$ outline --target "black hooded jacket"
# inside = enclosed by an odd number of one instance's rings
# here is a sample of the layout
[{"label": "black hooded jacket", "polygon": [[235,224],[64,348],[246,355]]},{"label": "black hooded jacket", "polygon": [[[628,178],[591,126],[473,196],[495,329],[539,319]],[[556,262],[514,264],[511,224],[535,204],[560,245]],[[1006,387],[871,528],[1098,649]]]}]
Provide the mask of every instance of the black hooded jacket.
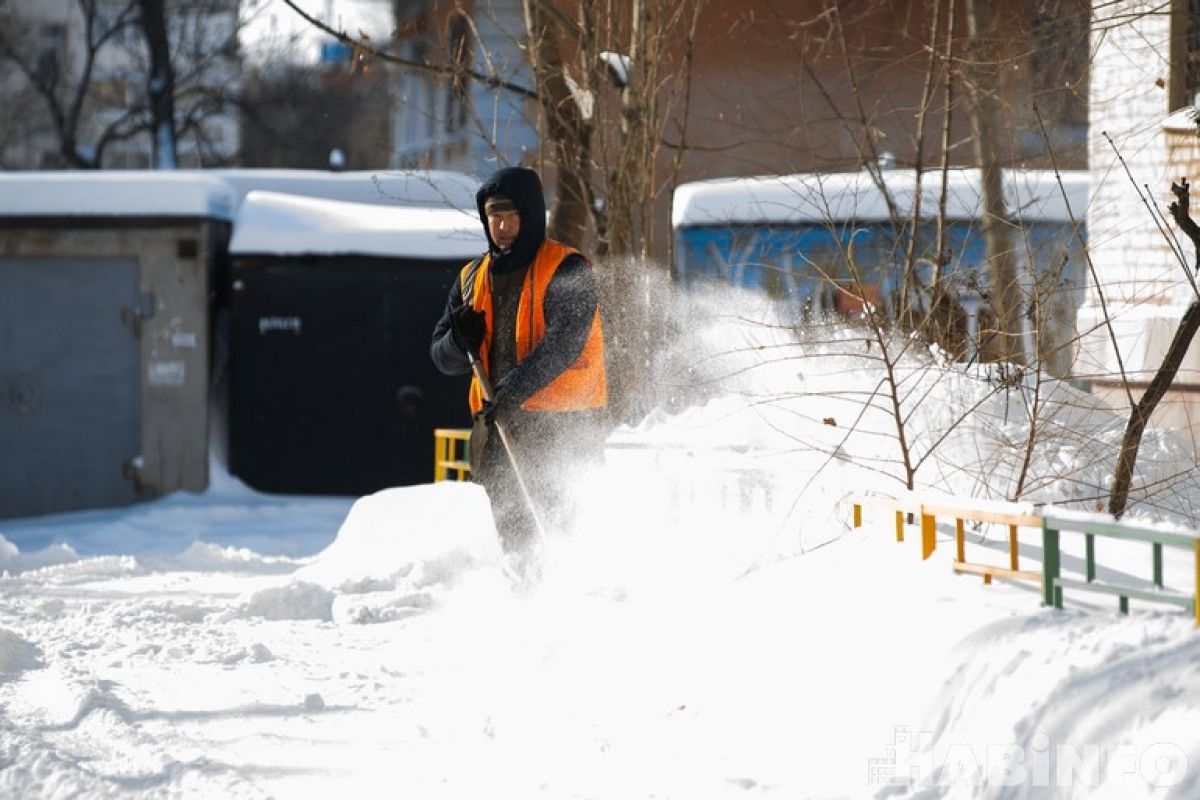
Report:
[{"label": "black hooded jacket", "polygon": [[[579,358],[586,343],[598,301],[595,279],[590,265],[582,255],[566,256],[547,287],[543,309],[546,323],[545,336],[525,359],[518,363],[506,375],[488,376],[517,404],[523,403],[555,379]],[[536,172],[519,166],[499,170],[481,185],[476,197],[478,210],[489,244],[489,269],[495,274],[511,273],[529,266],[545,239],[546,211],[541,182]],[[458,280],[451,286],[445,309],[433,332],[430,353],[435,365],[446,375],[461,375],[471,371],[466,351],[453,326],[454,311],[464,303]],[[491,238],[484,209],[487,197],[504,194],[516,205],[520,218],[518,235],[508,253],[498,250]]]},{"label": "black hooded jacket", "polygon": [[[522,268],[530,263],[545,238],[546,222],[546,210],[542,185],[536,172],[520,167],[500,169],[479,188],[476,197],[478,212],[488,241],[493,272],[503,274]],[[498,250],[491,237],[484,206],[487,199],[495,195],[502,195],[511,199],[516,206],[520,217],[520,227],[517,238],[507,253]]]}]

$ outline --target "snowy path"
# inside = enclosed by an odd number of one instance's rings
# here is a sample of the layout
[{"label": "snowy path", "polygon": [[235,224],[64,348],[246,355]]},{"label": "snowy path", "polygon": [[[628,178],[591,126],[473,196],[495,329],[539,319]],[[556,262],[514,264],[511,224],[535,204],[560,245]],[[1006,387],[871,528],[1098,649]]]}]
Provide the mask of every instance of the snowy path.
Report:
[{"label": "snowy path", "polygon": [[[448,543],[400,580],[346,581],[355,564],[369,575],[372,555],[388,549],[369,522],[389,510],[410,514],[434,490],[419,487],[378,496],[371,514],[344,528],[339,547],[309,560],[264,559],[208,548],[209,569],[145,567],[133,558],[95,558],[27,572],[0,582],[0,666],[8,677],[0,686],[0,795],[18,797],[479,797],[861,797],[884,788],[869,781],[868,761],[884,756],[898,729],[933,731],[946,742],[1021,744],[1037,730],[1055,742],[1182,741],[1197,764],[1200,738],[1190,731],[1200,684],[1193,667],[1200,652],[1184,614],[1053,613],[1041,611],[1029,588],[954,577],[943,560],[920,563],[913,542],[897,545],[885,530],[868,527],[811,552],[759,568],[742,579],[712,578],[704,561],[640,564],[628,574],[584,581],[569,570],[525,598],[510,594],[493,564],[461,558],[471,542]],[[950,778],[936,796],[1025,796],[986,786],[955,794]],[[455,487],[468,514],[479,510],[472,487]],[[1109,796],[1153,796],[1135,770],[1136,788]],[[1095,786],[1057,796],[1104,797]],[[629,580],[650,570],[655,582]]]},{"label": "snowy path", "polygon": [[[298,798],[357,797],[602,799],[657,798],[1190,798],[1200,796],[1200,640],[1187,613],[1135,603],[1130,617],[1117,616],[1114,602],[1070,596],[1065,613],[1041,609],[1039,588],[953,575],[947,527],[935,557],[922,563],[915,538],[899,545],[884,518],[849,531],[849,491],[895,491],[895,452],[886,421],[860,411],[880,379],[852,336],[838,346],[858,354],[776,361],[768,381],[672,417],[658,412],[611,444],[603,475],[576,475],[583,526],[553,544],[542,585],[524,597],[512,594],[502,576],[486,497],[477,486],[447,483],[389,490],[356,501],[258,496],[221,475],[206,496],[178,495],[129,509],[3,523],[0,532],[0,795],[4,798]],[[997,394],[985,375],[913,369],[913,430],[939,446],[920,486],[965,497],[1008,496],[1023,434],[1020,393]],[[1060,405],[1046,412],[1062,429],[1044,443],[1032,467],[1043,500],[1084,503],[1104,486],[1120,421],[1064,385]],[[1186,517],[1200,497],[1193,460],[1160,431],[1146,440],[1144,481],[1165,488],[1145,507]],[[1100,547],[1101,567],[1145,578],[1149,558]],[[1003,561],[996,536],[968,545],[973,558]],[[1169,557],[1167,584],[1191,588],[1188,563]],[[1023,559],[1037,559],[1037,542],[1023,540]]]}]

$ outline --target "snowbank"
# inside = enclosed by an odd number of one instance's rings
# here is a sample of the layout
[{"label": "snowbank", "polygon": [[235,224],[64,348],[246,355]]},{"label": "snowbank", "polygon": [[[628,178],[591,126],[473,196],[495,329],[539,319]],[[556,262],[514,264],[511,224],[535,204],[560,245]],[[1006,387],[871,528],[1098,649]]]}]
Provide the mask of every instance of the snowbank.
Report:
[{"label": "snowbank", "polygon": [[499,550],[487,496],[482,487],[472,483],[442,482],[385,490],[356,501],[332,544],[314,558],[312,563],[296,571],[295,578],[345,593],[361,593],[402,588],[418,589],[454,580],[457,575],[475,566],[497,562]]},{"label": "snowbank", "polygon": [[[1190,614],[1138,604],[1120,617],[1111,598],[1069,598],[1065,613],[1041,608],[1038,586],[957,576],[951,570],[953,526],[942,524],[934,557],[922,561],[916,536],[897,544],[889,514],[852,529],[845,494],[902,487],[896,435],[878,395],[880,364],[854,330],[798,341],[785,331],[731,318],[722,326],[700,321],[676,378],[677,402],[614,438],[605,469],[574,474],[584,523],[551,543],[543,585],[515,595],[502,579],[487,497],[477,485],[450,483],[387,490],[354,502],[261,496],[231,488],[124,509],[6,525],[0,556],[15,564],[49,540],[88,555],[0,578],[0,795],[75,798],[410,796],[414,797],[695,798],[1188,798],[1200,792],[1198,641]],[[950,368],[927,350],[899,360],[922,488],[993,498],[1013,494],[1034,387],[985,371]],[[1086,509],[1110,467],[1121,422],[1067,386],[1041,386],[1047,433],[1030,465],[1029,497],[1059,497]],[[1148,515],[1183,525],[1200,495],[1184,450],[1162,432],[1150,436],[1137,490]],[[1005,562],[1007,536],[967,531],[971,553]],[[1102,568],[1133,569],[1100,546]]]},{"label": "snowbank", "polygon": [[40,668],[43,664],[41,662],[41,654],[37,646],[26,640],[17,634],[7,629],[0,628],[0,675],[7,677],[13,677],[27,670]]},{"label": "snowbank", "polygon": [[[483,567],[497,567],[500,552],[486,492],[474,483],[443,482],[385,490],[356,501],[332,544],[294,574],[291,587],[251,599],[250,608],[266,608],[278,618],[285,612],[269,610],[273,606],[298,605],[290,593],[308,597],[301,605],[317,609],[316,596],[330,605],[322,617],[342,624],[392,621],[426,611],[464,576]],[[492,569],[489,574],[495,578],[499,570]]]}]

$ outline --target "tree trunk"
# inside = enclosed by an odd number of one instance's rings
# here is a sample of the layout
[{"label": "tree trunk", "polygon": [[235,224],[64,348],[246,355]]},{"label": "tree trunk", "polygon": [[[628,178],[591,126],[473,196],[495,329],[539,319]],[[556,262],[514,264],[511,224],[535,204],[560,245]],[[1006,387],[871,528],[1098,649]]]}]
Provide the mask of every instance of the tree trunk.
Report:
[{"label": "tree trunk", "polygon": [[584,247],[591,217],[588,200],[587,181],[587,162],[590,158],[589,147],[591,136],[590,126],[565,79],[566,74],[557,32],[542,5],[547,0],[524,0],[530,58],[544,125],[543,150],[555,167],[557,190],[551,210],[547,235],[573,246]]},{"label": "tree trunk", "polygon": [[149,53],[148,96],[152,123],[151,132],[153,143],[153,169],[177,169],[177,152],[174,113],[174,73],[171,61],[170,46],[164,14],[164,0],[139,0],[141,11],[141,26]]},{"label": "tree trunk", "polygon": [[983,232],[991,282],[991,302],[996,318],[996,331],[982,337],[981,352],[987,360],[1001,360],[1020,365],[1025,364],[1021,319],[1021,296],[1011,244],[1008,210],[1004,196],[1000,151],[997,77],[994,70],[993,48],[987,44],[992,34],[988,11],[988,0],[972,0],[966,5],[970,53],[967,83],[971,100],[971,117],[977,158],[981,172],[981,188],[983,207]]},{"label": "tree trunk", "polygon": [[[1116,517],[1122,516],[1126,509],[1134,470],[1142,436],[1152,414],[1174,380],[1182,362],[1200,326],[1200,301],[1193,301],[1182,318],[1162,363],[1144,394],[1131,410],[1114,474],[1113,486],[1110,498],[1109,511]],[[1168,207],[1175,222],[1191,240],[1196,248],[1196,266],[1200,270],[1200,229],[1189,215],[1190,187],[1186,179],[1171,186],[1177,200]]]}]

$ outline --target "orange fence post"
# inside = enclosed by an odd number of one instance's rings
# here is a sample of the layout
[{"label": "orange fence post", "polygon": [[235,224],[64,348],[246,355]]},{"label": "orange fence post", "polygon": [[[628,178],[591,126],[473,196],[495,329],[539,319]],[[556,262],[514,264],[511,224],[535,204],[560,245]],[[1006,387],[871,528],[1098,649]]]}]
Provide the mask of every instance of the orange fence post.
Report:
[{"label": "orange fence post", "polygon": [[921,517],[922,539],[922,559],[928,559],[933,553],[936,547],[936,519],[933,515],[926,514],[922,511]]},{"label": "orange fence post", "polygon": [[1017,535],[1017,525],[1009,525],[1009,532],[1010,562],[1010,568],[1014,571],[1019,570],[1019,553]]}]

